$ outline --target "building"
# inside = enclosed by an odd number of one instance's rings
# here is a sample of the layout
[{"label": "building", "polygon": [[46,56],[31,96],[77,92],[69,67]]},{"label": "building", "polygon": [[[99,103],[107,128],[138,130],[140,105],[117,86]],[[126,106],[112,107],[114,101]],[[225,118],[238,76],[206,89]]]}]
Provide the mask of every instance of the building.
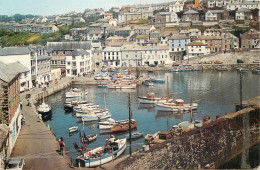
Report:
[{"label": "building", "polygon": [[113,19],[113,13],[104,13],[104,17],[102,18],[107,19],[110,20],[108,19]]},{"label": "building", "polygon": [[121,47],[107,47],[103,50],[102,55],[102,59],[103,63],[107,65],[108,66],[118,67],[119,66],[120,68],[121,64]]},{"label": "building", "polygon": [[169,48],[171,52],[177,52],[184,51],[186,50],[185,46],[186,47],[189,42],[190,44],[190,38],[184,34],[174,34],[170,37],[169,38]]},{"label": "building", "polygon": [[99,41],[101,39],[103,32],[104,31],[98,30],[96,31],[92,31],[88,32],[87,36],[87,40],[92,41]]},{"label": "building", "polygon": [[114,30],[114,34],[117,36],[128,37],[129,36],[131,31],[132,31],[132,28],[130,27],[123,27],[121,28],[117,28]]},{"label": "building", "polygon": [[235,15],[236,20],[252,20],[253,19],[253,15],[251,10],[243,8],[240,9],[236,11],[236,17]]},{"label": "building", "polygon": [[149,35],[137,35],[135,39],[135,42],[140,45],[142,45],[146,44],[149,40]]},{"label": "building", "polygon": [[24,71],[20,72],[20,91],[22,92],[31,88],[32,88],[32,77],[31,70],[32,72],[31,59],[32,52],[31,49],[28,47],[6,47],[1,49],[0,50],[0,61],[7,64],[17,63],[17,62],[23,65],[23,66],[18,67],[22,70]]},{"label": "building", "polygon": [[196,41],[200,42],[207,45],[207,47],[211,48],[210,49],[210,51],[211,53],[220,52],[222,51],[222,38],[219,36],[199,36],[197,40]]},{"label": "building", "polygon": [[118,16],[118,22],[120,23],[124,22],[131,21],[139,19],[143,18],[142,17],[142,13],[140,12],[134,12],[130,13],[119,13]]},{"label": "building", "polygon": [[223,17],[224,10],[208,10],[205,15],[205,20],[208,21],[218,21],[223,18],[222,15]]},{"label": "building", "polygon": [[258,45],[259,47],[260,41],[260,32],[254,30],[250,30],[250,31],[240,35],[241,39],[241,49],[252,49],[257,47]]},{"label": "building", "polygon": [[0,124],[0,169],[5,169],[6,164],[6,160],[9,159],[10,156],[7,151],[8,151],[9,135],[9,127],[5,124]]},{"label": "building", "polygon": [[187,56],[184,57],[184,59],[189,59],[191,58],[205,55],[210,54],[210,50],[209,47],[208,47],[204,44],[200,42],[192,42],[190,43],[186,46]]},{"label": "building", "polygon": [[173,2],[173,4],[169,5],[169,12],[176,12],[174,13],[182,12],[184,9],[184,2],[182,1],[175,1],[177,2]]},{"label": "building", "polygon": [[198,36],[201,36],[201,30],[197,29],[190,29],[188,30],[189,36],[189,38],[193,40],[198,38]]},{"label": "building", "polygon": [[142,61],[142,65],[147,66],[152,65],[150,64],[159,65],[171,64],[172,62],[172,60],[170,59],[168,46],[166,45],[160,45],[156,46],[143,46],[141,47]]},{"label": "building", "polygon": [[69,76],[76,76],[85,74],[91,72],[92,68],[92,60],[90,56],[89,52],[86,51],[81,49],[77,49],[79,50],[75,50],[67,54],[66,55],[66,75]]},{"label": "building", "polygon": [[121,53],[122,51],[121,56],[122,56],[121,60],[122,60],[121,66],[127,67],[131,67],[131,66],[135,67],[137,66],[141,66],[142,62],[142,57],[141,46],[140,46],[136,44],[126,44],[128,45],[123,45],[121,48]]},{"label": "building", "polygon": [[234,35],[230,33],[224,33],[221,35],[222,39],[222,51],[228,51],[232,50],[240,48],[239,47],[239,38]]},{"label": "building", "polygon": [[0,124],[4,124],[8,126],[8,134],[4,135],[9,138],[5,141],[7,146],[9,146],[5,148],[7,149],[3,154],[10,156],[15,144],[20,132],[21,128],[21,121],[22,117],[20,107],[20,89],[19,80],[20,74],[14,66],[17,66],[15,65],[6,64],[0,61],[0,97],[1,95],[0,102]]},{"label": "building", "polygon": [[156,12],[154,19],[155,17],[154,22],[156,26],[166,26],[167,23],[177,23],[178,26],[179,20],[178,15],[174,12],[158,12],[157,14]]},{"label": "building", "polygon": [[62,70],[61,71],[61,74],[64,75],[65,75],[66,71],[66,55],[62,54],[58,55],[53,55],[51,59],[51,70],[58,69]]},{"label": "building", "polygon": [[204,36],[221,36],[223,31],[221,30],[223,29],[206,29],[203,33]]},{"label": "building", "polygon": [[186,11],[183,15],[183,21],[199,21],[199,13],[193,10],[190,10]]},{"label": "building", "polygon": [[122,43],[127,42],[127,38],[120,36],[110,36],[112,37],[108,37],[105,41],[105,44],[106,46],[110,46],[110,44],[117,43]]},{"label": "building", "polygon": [[82,27],[84,28],[73,28],[69,30],[70,39],[72,40],[83,41],[87,40],[87,38],[88,28],[86,27]]},{"label": "building", "polygon": [[258,8],[259,9],[260,7],[259,2],[235,2],[233,3],[227,4],[226,7],[227,10],[234,10],[238,9],[238,10],[243,8],[248,9],[252,9],[250,10]]}]

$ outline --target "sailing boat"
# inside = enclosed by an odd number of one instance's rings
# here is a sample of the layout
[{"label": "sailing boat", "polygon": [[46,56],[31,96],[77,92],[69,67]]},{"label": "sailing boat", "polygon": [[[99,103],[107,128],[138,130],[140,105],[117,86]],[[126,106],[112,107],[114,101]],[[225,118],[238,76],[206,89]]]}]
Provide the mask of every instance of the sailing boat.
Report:
[{"label": "sailing boat", "polygon": [[[162,103],[169,102],[173,100],[173,97],[169,96],[169,84],[168,84],[167,85],[167,96],[165,97],[156,97],[155,98],[154,93],[152,93],[148,92],[146,96],[138,96],[139,102],[139,103],[148,104],[157,104]],[[168,83],[168,78],[167,76],[167,83]]]},{"label": "sailing boat", "polygon": [[49,106],[46,102],[45,104],[44,91],[43,94],[43,100],[42,104],[37,107],[37,109],[38,113],[42,115],[42,118],[46,118],[51,112],[52,108],[51,110],[50,104]]},{"label": "sailing boat", "polygon": [[[161,103],[157,104],[158,110],[161,111],[179,112],[182,111],[188,111],[197,109],[198,104],[196,103],[191,103],[193,102],[187,103],[183,103],[185,102],[181,99],[176,99],[174,102],[174,100],[163,103]],[[171,93],[172,95],[182,93],[180,92],[174,92],[176,93]],[[168,85],[168,80],[167,83]]]}]

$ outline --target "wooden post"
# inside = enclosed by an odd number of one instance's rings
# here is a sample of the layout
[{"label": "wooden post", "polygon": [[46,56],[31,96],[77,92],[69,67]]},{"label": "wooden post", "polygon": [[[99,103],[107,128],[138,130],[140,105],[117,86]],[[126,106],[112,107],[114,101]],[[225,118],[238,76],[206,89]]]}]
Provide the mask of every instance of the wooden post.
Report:
[{"label": "wooden post", "polygon": [[129,148],[130,158],[132,154],[131,147],[131,113],[132,115],[131,111],[132,113],[131,108],[131,100],[130,93],[128,93],[129,107],[129,145],[130,143]]},{"label": "wooden post", "polygon": [[242,94],[242,72],[240,72],[240,111],[242,108],[242,99],[243,101]]}]

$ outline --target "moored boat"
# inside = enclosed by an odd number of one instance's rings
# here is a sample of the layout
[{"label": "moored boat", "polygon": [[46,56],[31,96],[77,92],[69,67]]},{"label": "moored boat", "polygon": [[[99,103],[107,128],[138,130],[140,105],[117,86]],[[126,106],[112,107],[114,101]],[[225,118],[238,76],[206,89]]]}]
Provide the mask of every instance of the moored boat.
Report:
[{"label": "moored boat", "polygon": [[77,131],[78,130],[78,126],[73,126],[69,128],[69,132],[72,133]]},{"label": "moored boat", "polygon": [[83,167],[95,167],[104,164],[113,160],[118,157],[125,151],[126,147],[126,138],[122,139],[110,138],[106,140],[106,145],[99,147],[87,152],[80,156],[76,158],[76,162],[78,166]]},{"label": "moored boat", "polygon": [[129,82],[118,82],[116,83],[109,83],[107,86],[107,88],[112,89],[135,89],[136,88],[136,84]]},{"label": "moored boat", "polygon": [[260,75],[260,68],[256,68],[258,69],[253,69],[252,72],[252,74],[256,74]]},{"label": "moored boat", "polygon": [[96,121],[105,119],[110,118],[111,118],[112,115],[111,114],[109,111],[104,111],[106,112],[94,113],[90,114],[86,114],[81,116],[83,122],[84,121]]},{"label": "moored boat", "polygon": [[[110,130],[112,132],[119,132],[129,130],[130,126],[129,128],[129,121],[128,123],[118,124],[111,127]],[[137,126],[137,122],[135,121],[131,121],[131,127],[132,129],[136,127]]]},{"label": "moored boat", "polygon": [[177,112],[182,111],[188,111],[192,109],[192,110],[197,109],[198,104],[196,103],[183,103],[185,102],[181,99],[176,99],[175,101],[163,103],[161,105],[160,103],[156,105],[158,109],[158,110],[165,111]]},{"label": "moored boat", "polygon": [[66,98],[72,98],[83,97],[83,96],[88,94],[88,92],[84,92],[76,88],[72,89],[72,90],[65,93]]},{"label": "moored boat", "polygon": [[145,96],[138,96],[139,102],[140,103],[151,104],[155,104],[164,103],[168,101],[168,102],[173,100],[173,97],[156,97],[155,98],[154,93],[147,93],[147,95]]},{"label": "moored boat", "polygon": [[158,79],[154,78],[150,80],[153,82],[160,83],[164,83],[165,81],[166,80],[160,79],[156,78]]},{"label": "moored boat", "polygon": [[[111,118],[109,118],[105,121],[98,122],[98,128],[101,130],[106,129],[110,129],[111,127],[116,125],[117,124],[128,123],[129,121],[129,119],[121,120],[115,120]],[[135,120],[133,119],[132,119],[133,121]]]},{"label": "moored boat", "polygon": [[[137,139],[143,136],[143,132],[139,131],[137,132],[132,132],[131,135],[131,139]],[[125,135],[126,138],[129,139],[129,135]]]}]

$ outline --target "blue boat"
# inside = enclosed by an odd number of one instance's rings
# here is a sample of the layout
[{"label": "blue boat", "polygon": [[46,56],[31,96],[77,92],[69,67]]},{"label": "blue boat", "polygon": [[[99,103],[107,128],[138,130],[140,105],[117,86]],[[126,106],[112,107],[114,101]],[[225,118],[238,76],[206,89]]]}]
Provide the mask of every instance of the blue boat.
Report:
[{"label": "blue boat", "polygon": [[101,84],[96,86],[99,88],[106,88],[107,86],[107,84]]},{"label": "blue boat", "polygon": [[162,79],[151,79],[152,82],[160,83],[164,83],[166,81]]},{"label": "blue boat", "polygon": [[195,69],[191,69],[191,71],[200,71],[200,69],[199,69],[193,68]]},{"label": "blue boat", "polygon": [[[139,138],[143,136],[143,132],[139,131],[137,132],[132,132],[131,135],[131,139],[135,139]],[[125,138],[129,139],[129,135],[125,135]]]},{"label": "blue boat", "polygon": [[252,69],[252,74],[256,74],[260,75],[260,69],[258,68],[253,70]]}]

